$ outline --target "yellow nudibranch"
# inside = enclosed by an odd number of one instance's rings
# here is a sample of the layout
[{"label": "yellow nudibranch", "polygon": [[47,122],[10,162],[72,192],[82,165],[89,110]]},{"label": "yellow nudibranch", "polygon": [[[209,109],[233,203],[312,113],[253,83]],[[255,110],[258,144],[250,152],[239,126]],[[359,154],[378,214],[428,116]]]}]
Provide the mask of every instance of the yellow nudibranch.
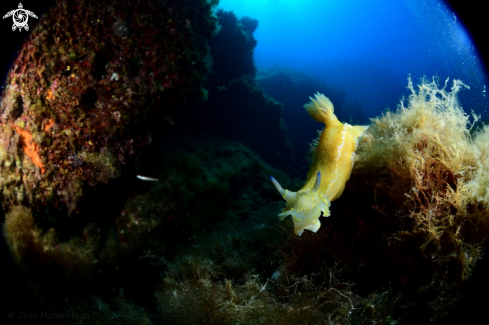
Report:
[{"label": "yellow nudibranch", "polygon": [[300,237],[305,229],[315,232],[319,229],[321,224],[319,218],[322,212],[325,217],[330,215],[329,207],[330,202],[340,197],[350,176],[354,162],[355,152],[359,139],[369,126],[352,126],[346,123],[344,124],[339,121],[334,113],[334,107],[331,101],[322,94],[318,93],[304,107],[312,118],[317,121],[325,124],[325,128],[321,134],[310,169],[308,173],[306,182],[298,192],[284,190],[278,182],[270,175],[271,181],[286,201],[284,212],[278,215],[282,221],[286,216],[291,215],[294,225],[294,231]]}]

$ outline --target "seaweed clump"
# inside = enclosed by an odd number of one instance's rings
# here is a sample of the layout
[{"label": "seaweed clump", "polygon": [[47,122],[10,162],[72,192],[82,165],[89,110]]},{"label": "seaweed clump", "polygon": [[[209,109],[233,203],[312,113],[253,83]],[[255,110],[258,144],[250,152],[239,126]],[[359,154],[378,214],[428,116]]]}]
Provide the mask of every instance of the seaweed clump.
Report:
[{"label": "seaweed clump", "polygon": [[[424,81],[416,92],[410,79],[408,88],[412,91],[406,108],[402,102],[397,114],[387,112],[382,118],[374,119],[372,126],[363,146],[359,150],[355,173],[365,179],[368,184],[375,184],[373,188],[374,203],[371,207],[379,213],[398,217],[403,223],[403,228],[397,234],[399,242],[417,242],[422,257],[430,262],[435,282],[442,286],[460,284],[469,278],[473,267],[484,246],[489,229],[488,210],[489,196],[486,185],[489,180],[487,169],[489,129],[485,126],[472,138],[470,134],[471,124],[468,116],[459,105],[456,94],[464,87],[468,87],[458,80],[454,80],[451,92],[444,91],[448,82],[448,78],[443,88],[439,89],[434,80],[430,83]],[[372,175],[377,171],[377,176]]]},{"label": "seaweed clump", "polygon": [[[122,300],[153,296],[155,283],[159,283],[162,267],[153,267],[140,258],[148,249],[166,259],[171,260],[197,238],[213,234],[222,222],[236,222],[246,218],[247,212],[269,202],[276,191],[267,179],[268,174],[279,174],[284,179],[288,179],[285,174],[267,165],[251,150],[239,143],[222,139],[203,137],[198,139],[177,137],[176,139],[168,139],[149,150],[152,160],[141,166],[148,174],[158,178],[160,182],[145,182],[134,180],[134,193],[121,204],[120,208],[110,221],[99,220],[86,223],[75,220],[68,227],[61,219],[48,225],[38,222],[31,209],[21,206],[14,206],[6,213],[3,231],[13,257],[25,272],[28,283],[36,296],[42,296],[46,302],[58,308],[63,308],[65,301],[57,301],[58,297],[72,298],[76,292],[90,292],[95,296],[107,296],[107,288],[123,287],[125,294]],[[103,288],[97,287],[100,282],[107,284]],[[53,289],[52,283],[58,284]]]},{"label": "seaweed clump", "polygon": [[347,323],[351,320],[351,312],[360,305],[366,305],[365,300],[352,293],[352,284],[338,281],[339,269],[332,268],[323,273],[298,276],[284,273],[281,265],[282,257],[279,248],[292,230],[273,217],[281,208],[280,204],[268,204],[253,212],[248,211],[246,221],[226,221],[217,226],[214,233],[205,236],[193,238],[190,246],[177,257],[170,260],[152,251],[146,251],[140,260],[146,260],[152,268],[161,272],[161,279],[152,285],[155,290],[151,300],[144,302],[131,300],[125,293],[112,297],[103,297],[88,294],[80,295],[70,309],[71,313],[90,314],[92,324],[149,323],[182,324],[303,324],[312,323],[316,324]]},{"label": "seaweed clump", "polygon": [[[488,188],[489,129],[486,125],[472,135],[470,131],[478,119],[475,115],[473,124],[458,102],[457,95],[460,90],[468,87],[458,80],[454,80],[450,92],[447,88],[448,78],[443,87],[423,79],[417,90],[409,78],[408,88],[411,94],[399,104],[397,112],[387,112],[382,116],[374,119],[359,145],[353,170],[342,197],[335,201],[331,217],[322,220],[323,226],[318,235],[310,234],[300,240],[294,239],[284,248],[285,270],[291,274],[302,275],[318,273],[334,264],[343,270],[340,277],[355,283],[355,292],[365,298],[376,296],[383,292],[384,312],[375,314],[364,311],[356,314],[364,323],[387,318],[406,323],[444,320],[454,303],[459,299],[477,261],[483,253],[489,231],[489,200]],[[327,230],[328,236],[320,235]]]}]

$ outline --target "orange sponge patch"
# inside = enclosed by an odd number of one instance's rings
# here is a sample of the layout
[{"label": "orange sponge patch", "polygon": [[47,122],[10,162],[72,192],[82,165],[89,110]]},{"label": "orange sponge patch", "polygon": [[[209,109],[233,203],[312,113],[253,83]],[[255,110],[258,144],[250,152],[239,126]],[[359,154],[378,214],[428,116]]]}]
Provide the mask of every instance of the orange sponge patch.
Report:
[{"label": "orange sponge patch", "polygon": [[21,129],[21,128],[16,126],[15,128],[18,133],[20,134],[23,150],[26,155],[31,159],[33,163],[41,169],[41,173],[44,173],[45,169],[39,155],[39,147],[32,139],[32,135],[29,131]]},{"label": "orange sponge patch", "polygon": [[45,131],[47,132],[55,123],[54,122],[52,119],[49,119],[48,122],[49,123],[45,125],[44,130]]}]

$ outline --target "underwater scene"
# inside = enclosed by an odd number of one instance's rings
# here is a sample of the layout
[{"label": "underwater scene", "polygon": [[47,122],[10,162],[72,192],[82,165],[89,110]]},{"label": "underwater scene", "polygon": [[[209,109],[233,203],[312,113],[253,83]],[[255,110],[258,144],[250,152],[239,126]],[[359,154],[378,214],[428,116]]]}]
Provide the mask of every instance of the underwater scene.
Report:
[{"label": "underwater scene", "polygon": [[442,0],[342,0],[52,0],[44,2],[3,1],[1,26],[6,46],[0,62],[2,75],[0,102],[0,218],[2,225],[2,323],[101,324],[470,324],[486,305],[488,261],[484,256],[489,234],[489,108],[487,68],[477,44],[455,10]]}]

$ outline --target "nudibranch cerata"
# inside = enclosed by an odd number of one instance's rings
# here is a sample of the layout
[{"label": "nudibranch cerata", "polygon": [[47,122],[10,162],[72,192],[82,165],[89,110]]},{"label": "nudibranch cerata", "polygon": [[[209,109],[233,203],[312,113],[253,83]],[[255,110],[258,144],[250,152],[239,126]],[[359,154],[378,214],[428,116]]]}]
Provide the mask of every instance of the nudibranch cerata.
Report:
[{"label": "nudibranch cerata", "polygon": [[358,140],[369,126],[353,126],[339,121],[334,113],[334,107],[331,101],[322,94],[318,93],[304,107],[312,118],[317,121],[325,124],[325,128],[321,134],[310,169],[308,173],[306,182],[298,192],[284,190],[278,182],[270,175],[271,181],[286,201],[284,212],[278,215],[281,221],[290,214],[293,220],[295,233],[300,237],[305,229],[315,232],[319,229],[321,224],[319,218],[322,212],[325,217],[330,215],[329,207],[330,202],[340,197],[350,176],[354,163],[355,151],[358,144]]}]

